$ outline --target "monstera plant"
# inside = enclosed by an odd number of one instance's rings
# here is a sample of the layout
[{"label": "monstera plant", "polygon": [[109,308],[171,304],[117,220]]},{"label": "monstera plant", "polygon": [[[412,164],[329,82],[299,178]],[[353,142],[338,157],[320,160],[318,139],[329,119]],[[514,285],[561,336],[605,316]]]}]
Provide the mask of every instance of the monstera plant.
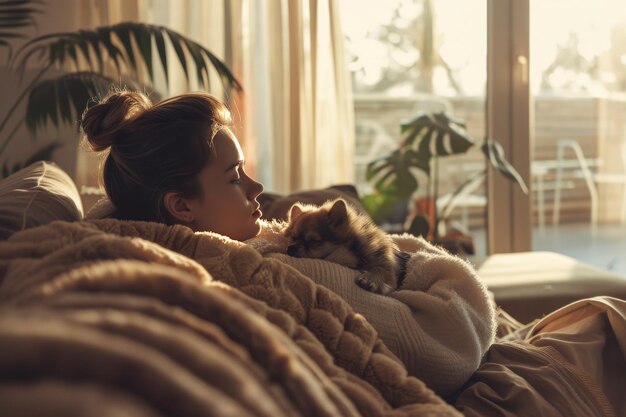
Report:
[{"label": "monstera plant", "polygon": [[[25,32],[36,25],[36,15],[42,12],[42,0],[0,0],[0,46],[8,50],[7,66],[13,71],[17,79],[28,68],[37,68],[36,74],[22,87],[13,104],[4,115],[0,115],[0,157],[3,177],[36,159],[50,159],[54,150],[61,146],[59,142],[53,142],[38,150],[25,161],[8,166],[6,148],[15,138],[20,127],[25,124],[33,135],[49,122],[58,127],[63,124],[74,124],[91,99],[106,93],[113,87],[121,83],[126,86],[149,85],[155,80],[155,67],[160,67],[167,83],[171,81],[167,63],[171,60],[177,61],[182,68],[186,77],[193,72],[200,87],[210,92],[210,73],[215,70],[226,89],[242,90],[241,86],[227,66],[210,51],[194,41],[163,26],[127,22],[90,30],[79,30],[75,32],[54,33],[29,39],[15,52],[11,47],[11,40],[19,38],[27,38]],[[17,114],[20,105],[26,99],[25,115]],[[171,46],[174,53],[168,53],[167,45]]]},{"label": "monstera plant", "polygon": [[[411,120],[401,124],[402,139],[397,149],[369,163],[366,172],[366,179],[373,182],[375,192],[362,198],[364,205],[375,221],[381,222],[399,202],[407,201],[420,187],[418,171],[424,172],[429,182],[429,189],[434,193],[430,197],[432,204],[432,220],[420,215],[413,219],[409,230],[412,234],[427,236],[437,239],[441,213],[448,213],[455,200],[467,187],[486,175],[487,171],[486,167],[472,175],[453,192],[445,207],[439,213],[436,203],[438,195],[439,183],[438,159],[442,157],[461,154],[466,152],[475,145],[475,141],[468,133],[464,122],[452,118],[443,113],[421,113]],[[494,140],[486,139],[480,148],[489,162],[498,172],[519,185],[523,192],[528,193],[527,186],[520,175],[506,159],[501,145]]]}]

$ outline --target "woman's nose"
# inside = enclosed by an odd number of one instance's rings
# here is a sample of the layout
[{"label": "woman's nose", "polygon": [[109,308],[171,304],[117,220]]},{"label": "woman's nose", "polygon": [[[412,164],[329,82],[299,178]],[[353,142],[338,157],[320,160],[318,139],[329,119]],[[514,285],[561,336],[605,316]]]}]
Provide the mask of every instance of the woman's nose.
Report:
[{"label": "woman's nose", "polygon": [[261,183],[254,180],[250,178],[251,184],[250,182],[249,190],[249,194],[251,199],[254,199],[260,195],[264,189],[263,185]]}]

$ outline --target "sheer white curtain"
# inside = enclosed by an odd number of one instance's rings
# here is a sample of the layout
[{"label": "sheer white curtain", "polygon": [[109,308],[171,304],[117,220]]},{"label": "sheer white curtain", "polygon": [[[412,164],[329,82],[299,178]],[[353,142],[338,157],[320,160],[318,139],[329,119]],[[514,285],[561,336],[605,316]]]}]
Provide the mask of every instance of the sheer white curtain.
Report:
[{"label": "sheer white curtain", "polygon": [[[202,44],[228,64],[244,87],[244,94],[232,97],[231,107],[235,118],[235,129],[246,154],[248,170],[265,184],[267,190],[282,193],[354,181],[354,125],[351,89],[343,45],[343,36],[340,25],[338,0],[90,0],[81,3],[81,13],[87,26],[107,25],[129,20],[142,21],[164,25]],[[180,74],[168,85],[157,78],[156,88],[165,95],[179,94],[194,88],[193,78],[189,84],[173,59],[169,61],[169,72]],[[221,96],[220,81],[216,77],[211,93]]]},{"label": "sheer white curtain", "polygon": [[231,25],[229,45],[232,49],[232,65],[244,85],[245,93],[237,108],[241,112],[244,142],[256,145],[256,174],[269,190],[281,193],[354,181],[354,124],[351,91],[343,45],[343,35],[340,27],[338,2],[333,0],[233,0],[228,2],[227,13]]},{"label": "sheer white curtain", "polygon": [[[201,44],[224,61],[225,41],[225,19],[224,12],[225,0],[87,0],[80,3],[82,20],[91,27],[114,24],[126,21],[136,21],[150,23],[165,26],[186,36]],[[170,96],[183,93],[197,88],[195,81],[195,71],[190,71],[190,78],[188,82],[176,59],[169,59],[168,64],[168,72],[175,75],[170,77],[170,83],[166,84],[162,73],[157,72],[160,66],[156,66],[156,78],[155,85],[159,93],[163,96]],[[221,97],[223,93],[219,78],[212,72],[211,93]],[[173,48],[168,44],[168,54],[172,57],[176,56]]]}]

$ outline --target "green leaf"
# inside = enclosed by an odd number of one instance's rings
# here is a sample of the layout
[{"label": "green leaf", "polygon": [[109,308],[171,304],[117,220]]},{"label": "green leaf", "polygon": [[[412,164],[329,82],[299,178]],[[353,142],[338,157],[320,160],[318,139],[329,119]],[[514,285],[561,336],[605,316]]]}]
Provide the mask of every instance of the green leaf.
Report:
[{"label": "green leaf", "polygon": [[430,222],[425,216],[421,215],[417,215],[412,221],[407,232],[413,235],[418,237],[420,236],[426,238],[428,237],[430,229]]},{"label": "green leaf", "polygon": [[154,74],[152,52],[152,37],[153,28],[148,26],[144,27],[136,26],[131,26],[130,30],[133,35],[141,56],[142,61],[146,66],[150,80],[154,82]]},{"label": "green leaf", "polygon": [[418,186],[417,180],[409,170],[405,169],[398,172],[395,185],[397,190],[397,194],[399,198],[404,199],[408,198],[417,190]]},{"label": "green leaf", "polygon": [[501,144],[494,140],[486,139],[481,149],[486,156],[491,165],[501,174],[506,178],[517,183],[521,190],[527,195],[529,191],[527,185],[517,170],[510,164],[506,158]]},{"label": "green leaf", "polygon": [[377,224],[380,224],[393,209],[399,200],[395,196],[380,194],[369,194],[371,195],[366,195],[360,200],[368,213]]},{"label": "green leaf", "polygon": [[[370,181],[380,174],[384,170],[392,168],[391,163],[388,158],[390,156],[384,156],[371,162],[367,164],[366,171],[366,181]],[[399,152],[398,150],[394,152]]]},{"label": "green leaf", "polygon": [[[429,159],[433,156],[444,156],[463,153],[474,145],[474,141],[465,130],[465,124],[449,117],[444,113],[428,114],[420,113],[413,119],[400,125],[403,132],[408,134],[406,146],[419,149],[419,155],[424,158]],[[446,145],[446,139],[449,139],[450,149]],[[435,153],[431,153],[434,147]]]},{"label": "green leaf", "polygon": [[[102,66],[107,54],[115,64],[119,76],[123,65],[137,76],[140,64],[145,65],[151,78],[154,78],[154,64],[160,64],[166,76],[166,82],[170,82],[170,74],[167,67],[167,50],[165,46],[165,38],[169,39],[179,63],[188,78],[190,67],[186,57],[187,52],[192,59],[199,83],[208,88],[210,71],[215,71],[226,86],[242,92],[242,87],[228,67],[211,52],[196,42],[162,26],[131,22],[127,22],[92,30],[83,30],[76,32],[49,34],[32,39],[16,52],[15,67],[19,70],[24,68],[40,54],[44,65],[61,64],[68,57],[75,61],[79,53],[86,57],[91,70],[106,75],[106,69]],[[154,60],[152,39],[154,38],[160,60]],[[99,62],[97,66],[91,62],[91,55]],[[122,46],[117,48],[116,43]]]},{"label": "green leaf", "polygon": [[416,157],[415,151],[410,150],[398,149],[383,157],[368,164],[366,170],[366,178],[370,181],[374,180],[374,187],[379,193],[393,195],[400,199],[408,198],[418,188],[418,184],[417,180],[411,171],[412,168],[418,168],[421,163]]},{"label": "green leaf", "polygon": [[161,67],[164,71],[165,77],[166,82],[168,82],[169,76],[168,72],[167,55],[164,36],[161,30],[155,30],[153,33],[157,49],[160,61],[161,61]]},{"label": "green leaf", "polygon": [[210,88],[210,83],[207,64],[202,54],[201,48],[197,44],[193,43],[188,43],[187,46],[189,52],[192,59],[196,65],[196,74],[198,82],[199,82],[208,89]]},{"label": "green leaf", "polygon": [[75,124],[86,107],[92,97],[106,94],[116,82],[112,79],[92,72],[81,72],[62,75],[58,77],[44,80],[37,84],[31,91],[28,98],[26,113],[26,124],[29,130],[34,134],[49,121],[58,127],[62,123]]},{"label": "green leaf", "polygon": [[[98,34],[90,31],[80,30],[77,35],[72,37],[72,44],[70,48],[77,49],[81,51],[89,68],[92,69],[96,69],[99,71],[104,71],[104,60],[103,55],[100,50],[102,44],[100,41]],[[97,64],[95,67],[92,61],[95,56]],[[77,60],[76,65],[78,69],[79,65]],[[109,51],[105,47],[104,50]],[[77,55],[76,51],[74,54]]]},{"label": "green leaf", "polygon": [[187,63],[187,59],[181,43],[179,41],[174,32],[166,32],[174,49],[184,73],[187,81],[189,81],[189,75]]},{"label": "green leaf", "polygon": [[131,31],[130,24],[126,23],[118,24],[116,30],[112,30],[112,34],[116,36],[122,44],[126,59],[124,63],[130,66],[136,75],[138,74],[138,68],[134,50],[131,38]]}]

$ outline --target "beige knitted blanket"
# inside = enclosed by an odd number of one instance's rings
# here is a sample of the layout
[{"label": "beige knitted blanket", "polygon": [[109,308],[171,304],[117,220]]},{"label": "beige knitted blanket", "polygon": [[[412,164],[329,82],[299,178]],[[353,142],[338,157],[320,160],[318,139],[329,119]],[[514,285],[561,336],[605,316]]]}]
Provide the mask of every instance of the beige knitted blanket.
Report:
[{"label": "beige knitted blanket", "polygon": [[401,361],[382,343],[373,327],[337,295],[276,259],[264,258],[248,245],[209,233],[195,234],[186,227],[111,220],[71,223],[55,222],[43,227],[20,232],[0,246],[0,402],[7,415],[174,416],[436,416],[460,415],[418,379],[408,375]]}]

